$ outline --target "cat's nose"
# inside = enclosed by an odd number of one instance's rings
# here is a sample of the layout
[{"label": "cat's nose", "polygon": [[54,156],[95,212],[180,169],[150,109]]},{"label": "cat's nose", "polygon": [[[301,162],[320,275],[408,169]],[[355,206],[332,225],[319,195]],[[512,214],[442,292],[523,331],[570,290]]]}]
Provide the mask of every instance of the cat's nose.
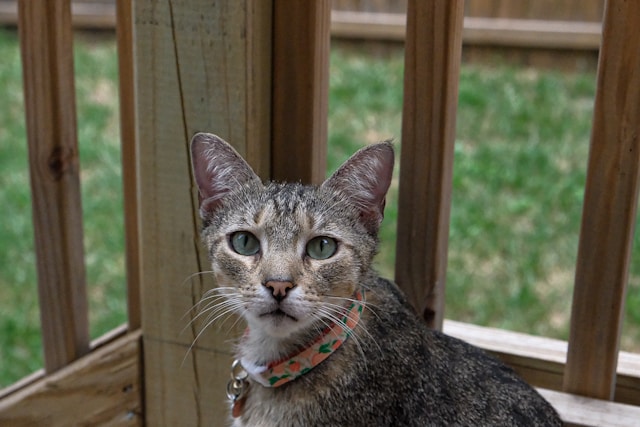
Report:
[{"label": "cat's nose", "polygon": [[279,302],[283,300],[287,295],[289,291],[295,287],[293,283],[289,281],[285,281],[269,280],[263,285],[270,290],[271,290],[273,297]]}]

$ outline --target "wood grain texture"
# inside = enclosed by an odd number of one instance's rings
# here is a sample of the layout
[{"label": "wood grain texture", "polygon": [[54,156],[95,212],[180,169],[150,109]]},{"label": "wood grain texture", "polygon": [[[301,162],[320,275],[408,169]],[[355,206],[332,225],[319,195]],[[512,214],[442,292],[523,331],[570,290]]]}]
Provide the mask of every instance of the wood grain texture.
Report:
[{"label": "wood grain texture", "polygon": [[[146,406],[145,421],[148,426],[192,426],[221,427],[231,425],[228,421],[230,412],[226,395],[226,384],[229,378],[231,365],[233,358],[230,352],[219,352],[215,350],[199,348],[191,350],[186,346],[175,343],[168,343],[147,339],[145,343],[145,353],[153,353],[155,357],[145,357],[145,373],[147,385],[145,392]],[[156,380],[150,381],[150,377]]]},{"label": "wood grain texture", "polygon": [[564,426],[605,426],[628,427],[637,427],[640,419],[640,407],[636,406],[621,404],[603,400],[595,399],[544,389],[537,389],[554,407],[558,412],[564,422]]},{"label": "wood grain texture", "polygon": [[564,391],[608,400],[613,397],[616,378],[616,368],[630,255],[636,216],[637,201],[640,178],[640,63],[640,38],[637,33],[640,26],[640,2],[617,0],[607,2],[603,31],[603,41],[598,68],[598,80],[593,119],[593,124],[573,301],[568,358],[564,381]]},{"label": "wood grain texture", "polygon": [[52,372],[64,366],[87,352],[89,348],[89,336],[85,274],[78,148],[76,130],[75,94],[70,1],[23,0],[19,2],[19,26],[22,60],[33,216],[43,345],[46,372]]},{"label": "wood grain texture", "polygon": [[[154,418],[150,425],[210,425],[228,412],[223,399],[210,399],[225,391],[229,358],[234,338],[241,332],[240,326],[229,331],[235,319],[228,320],[221,329],[210,328],[198,340],[191,354],[188,349],[203,326],[201,322],[189,323],[196,313],[189,311],[205,291],[214,286],[210,275],[197,273],[210,270],[206,249],[200,243],[200,223],[197,192],[191,173],[188,142],[196,131],[206,131],[215,133],[230,142],[249,162],[262,177],[270,177],[271,61],[272,4],[267,1],[207,1],[176,0],[172,1],[147,0],[134,2],[134,26],[136,82],[136,114],[137,124],[140,226],[142,317],[145,347],[145,368],[146,412]],[[185,370],[179,369],[186,355],[199,354],[205,350],[210,357],[201,357],[198,371],[185,382]],[[175,416],[185,416],[186,412],[216,414],[193,424],[173,422]],[[225,375],[209,376],[220,366],[224,366]]]},{"label": "wood grain texture", "polygon": [[320,184],[324,181],[326,174],[327,126],[329,78],[330,12],[331,0],[320,0],[309,2],[294,0],[274,0],[273,81],[272,173],[275,180]]},{"label": "wood grain texture", "polygon": [[98,349],[54,373],[43,378],[0,400],[0,425],[16,427],[37,426],[60,427],[74,425],[87,426],[91,425],[110,426],[143,426],[142,413],[140,350],[140,332],[136,331]]},{"label": "wood grain texture", "polygon": [[135,105],[134,92],[135,88],[134,73],[133,38],[132,5],[131,0],[117,0],[116,6],[117,18],[117,26],[116,30],[118,54],[118,70],[120,118],[120,130],[124,207],[125,239],[127,282],[127,305],[128,321],[130,329],[139,329],[141,325],[140,278],[139,212],[138,205],[136,139]]},{"label": "wood grain texture", "polygon": [[[444,323],[443,331],[450,335],[468,342],[491,353],[516,370],[519,375],[532,385],[556,391],[562,391],[564,369],[567,356],[567,342],[559,340],[459,322],[446,319]],[[620,352],[617,374],[618,378],[615,393],[615,402],[640,406],[640,355],[627,352]]]},{"label": "wood grain texture", "polygon": [[405,52],[405,72],[400,173],[398,229],[397,233],[395,279],[430,327],[442,328],[449,227],[449,218],[451,198],[453,158],[463,15],[464,1],[410,1],[407,16],[407,36]]}]

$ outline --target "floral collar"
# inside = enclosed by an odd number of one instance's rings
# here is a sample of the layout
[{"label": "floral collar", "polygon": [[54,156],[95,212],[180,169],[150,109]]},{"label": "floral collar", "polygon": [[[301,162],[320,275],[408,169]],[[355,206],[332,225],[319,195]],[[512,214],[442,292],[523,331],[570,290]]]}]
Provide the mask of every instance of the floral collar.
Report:
[{"label": "floral collar", "polygon": [[335,322],[324,330],[312,344],[294,354],[283,359],[272,362],[265,366],[256,366],[243,360],[234,361],[231,371],[232,378],[227,387],[227,393],[232,402],[233,416],[239,416],[248,385],[246,381],[247,376],[265,387],[278,387],[296,379],[306,373],[325,360],[343,344],[353,332],[359,321],[364,308],[365,296],[364,290],[354,292],[354,299],[345,308],[340,322]]}]

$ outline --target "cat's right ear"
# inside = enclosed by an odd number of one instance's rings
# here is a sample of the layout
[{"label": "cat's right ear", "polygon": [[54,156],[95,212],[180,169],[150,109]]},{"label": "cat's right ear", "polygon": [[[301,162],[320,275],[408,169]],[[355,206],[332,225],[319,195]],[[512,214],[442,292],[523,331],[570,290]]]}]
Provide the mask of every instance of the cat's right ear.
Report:
[{"label": "cat's right ear", "polygon": [[207,133],[196,133],[191,140],[191,156],[193,172],[198,189],[201,218],[205,217],[216,210],[225,196],[248,182],[254,180],[261,183],[259,178],[247,163],[237,152],[233,147],[221,138],[215,135]]},{"label": "cat's right ear", "polygon": [[352,201],[360,211],[361,220],[371,233],[376,233],[383,218],[386,194],[391,182],[394,164],[394,153],[391,141],[370,145],[361,149],[349,158],[322,186],[332,188],[340,192]]}]

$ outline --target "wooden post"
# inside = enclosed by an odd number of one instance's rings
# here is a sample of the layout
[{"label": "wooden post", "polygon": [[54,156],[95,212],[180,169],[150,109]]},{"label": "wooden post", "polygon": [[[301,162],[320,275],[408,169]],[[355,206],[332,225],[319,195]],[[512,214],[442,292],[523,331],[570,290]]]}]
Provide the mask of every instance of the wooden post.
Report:
[{"label": "wooden post", "polygon": [[141,326],[140,285],[140,264],[139,227],[137,183],[137,164],[135,128],[134,77],[132,5],[131,0],[117,0],[116,7],[116,25],[118,52],[119,82],[120,127],[124,206],[127,283],[128,329],[136,329]]},{"label": "wooden post", "polygon": [[315,0],[311,2],[296,0],[274,0],[273,85],[272,171],[274,179],[284,181],[299,181],[318,184],[325,180],[326,173],[327,120],[328,106],[330,21],[331,0]]},{"label": "wooden post", "polygon": [[226,402],[226,384],[232,359],[233,340],[242,330],[232,328],[235,319],[209,329],[191,346],[203,323],[188,324],[195,315],[190,309],[213,284],[210,275],[197,273],[210,270],[206,252],[199,239],[200,223],[197,192],[191,174],[189,143],[194,132],[206,131],[218,134],[234,145],[262,177],[270,177],[271,66],[272,5],[270,1],[230,0],[213,2],[205,0],[142,0],[134,2],[136,94],[140,227],[142,316],[144,353],[146,424],[151,425],[222,425],[228,413]]},{"label": "wooden post", "polygon": [[70,1],[22,0],[19,4],[19,26],[23,71],[33,213],[40,307],[45,366],[47,373],[59,369],[87,352],[89,348],[89,341],[78,152],[76,125],[75,92]]},{"label": "wooden post", "polygon": [[462,0],[449,1],[439,0],[409,1],[407,17],[407,34],[405,46],[405,69],[400,178],[400,186],[396,266],[396,281],[408,295],[410,300],[432,328],[442,329],[450,211],[454,144],[464,4]]},{"label": "wooden post", "polygon": [[640,53],[640,39],[637,33],[640,23],[640,3],[633,1],[609,0],[606,5],[602,43],[598,68],[598,83],[594,111],[591,144],[576,273],[569,346],[564,379],[564,391],[602,399],[612,399],[615,386],[617,358],[626,287],[636,214],[640,173]]}]

